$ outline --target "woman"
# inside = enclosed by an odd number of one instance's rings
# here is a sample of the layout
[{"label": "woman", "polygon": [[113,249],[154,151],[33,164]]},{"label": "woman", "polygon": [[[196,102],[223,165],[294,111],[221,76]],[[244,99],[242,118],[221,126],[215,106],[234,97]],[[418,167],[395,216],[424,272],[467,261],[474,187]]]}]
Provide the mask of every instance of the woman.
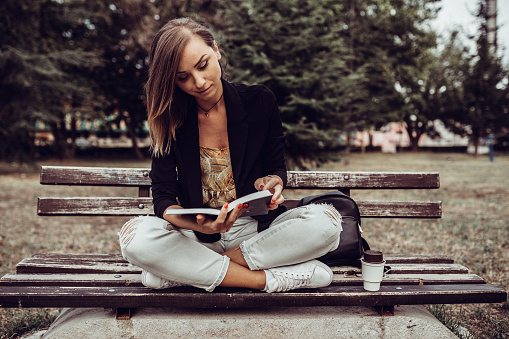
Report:
[{"label": "woman", "polygon": [[[233,84],[222,79],[221,54],[215,40],[206,28],[189,19],[176,19],[167,23],[156,35],[151,47],[149,76],[147,87],[148,124],[152,140],[152,192],[156,217],[138,217],[126,223],[119,234],[123,256],[131,263],[142,268],[142,283],[149,288],[166,288],[181,285],[190,285],[212,291],[218,286],[241,287],[277,292],[298,288],[314,288],[330,285],[333,273],[326,265],[314,259],[338,247],[341,228],[341,217],[331,206],[311,205],[287,211],[280,205],[284,200],[282,193],[287,179],[284,155],[284,136],[275,97],[266,87]],[[272,197],[267,216],[241,217],[248,206],[239,204],[229,215],[226,211],[228,202],[258,190],[270,190]],[[204,206],[222,208],[219,216],[214,220],[202,215],[164,215],[167,209],[200,207]]]}]

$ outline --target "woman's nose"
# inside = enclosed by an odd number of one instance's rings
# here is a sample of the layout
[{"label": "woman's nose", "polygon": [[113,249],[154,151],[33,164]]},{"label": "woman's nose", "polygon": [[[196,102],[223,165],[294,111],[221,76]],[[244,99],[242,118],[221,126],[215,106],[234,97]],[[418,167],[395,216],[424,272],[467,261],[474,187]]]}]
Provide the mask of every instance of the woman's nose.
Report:
[{"label": "woman's nose", "polygon": [[202,88],[205,84],[205,79],[202,77],[198,75],[197,75],[194,77],[195,85],[197,88]]}]

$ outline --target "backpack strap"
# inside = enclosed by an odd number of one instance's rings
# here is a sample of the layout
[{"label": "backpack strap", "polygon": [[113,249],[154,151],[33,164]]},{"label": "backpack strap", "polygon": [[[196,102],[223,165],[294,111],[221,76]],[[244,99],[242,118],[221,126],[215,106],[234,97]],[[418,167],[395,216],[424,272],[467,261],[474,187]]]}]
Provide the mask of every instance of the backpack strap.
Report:
[{"label": "backpack strap", "polygon": [[370,250],[370,247],[367,241],[362,237],[361,236],[363,250],[366,251],[366,250]]}]

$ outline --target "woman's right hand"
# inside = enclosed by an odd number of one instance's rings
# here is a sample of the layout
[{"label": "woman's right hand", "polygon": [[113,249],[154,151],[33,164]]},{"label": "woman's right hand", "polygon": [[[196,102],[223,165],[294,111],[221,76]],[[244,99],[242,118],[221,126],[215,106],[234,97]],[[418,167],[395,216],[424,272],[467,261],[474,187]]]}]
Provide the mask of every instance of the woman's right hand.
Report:
[{"label": "woman's right hand", "polygon": [[240,204],[236,206],[229,214],[228,211],[228,205],[226,202],[221,209],[219,214],[215,220],[210,219],[206,215],[200,214],[196,215],[196,222],[199,227],[195,230],[205,234],[223,233],[228,232],[236,221],[248,207],[245,203],[244,205]]}]

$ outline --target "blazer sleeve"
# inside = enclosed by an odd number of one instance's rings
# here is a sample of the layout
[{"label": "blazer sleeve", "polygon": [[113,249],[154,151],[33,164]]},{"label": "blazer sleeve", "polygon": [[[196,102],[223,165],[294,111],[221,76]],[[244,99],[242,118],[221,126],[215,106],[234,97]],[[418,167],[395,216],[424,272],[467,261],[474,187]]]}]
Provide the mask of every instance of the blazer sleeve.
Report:
[{"label": "blazer sleeve", "polygon": [[167,155],[152,158],[152,164],[150,173],[150,177],[152,182],[152,194],[154,207],[154,211],[157,217],[163,218],[163,214],[167,207],[174,205],[178,205],[178,191],[177,168],[173,150]]}]

